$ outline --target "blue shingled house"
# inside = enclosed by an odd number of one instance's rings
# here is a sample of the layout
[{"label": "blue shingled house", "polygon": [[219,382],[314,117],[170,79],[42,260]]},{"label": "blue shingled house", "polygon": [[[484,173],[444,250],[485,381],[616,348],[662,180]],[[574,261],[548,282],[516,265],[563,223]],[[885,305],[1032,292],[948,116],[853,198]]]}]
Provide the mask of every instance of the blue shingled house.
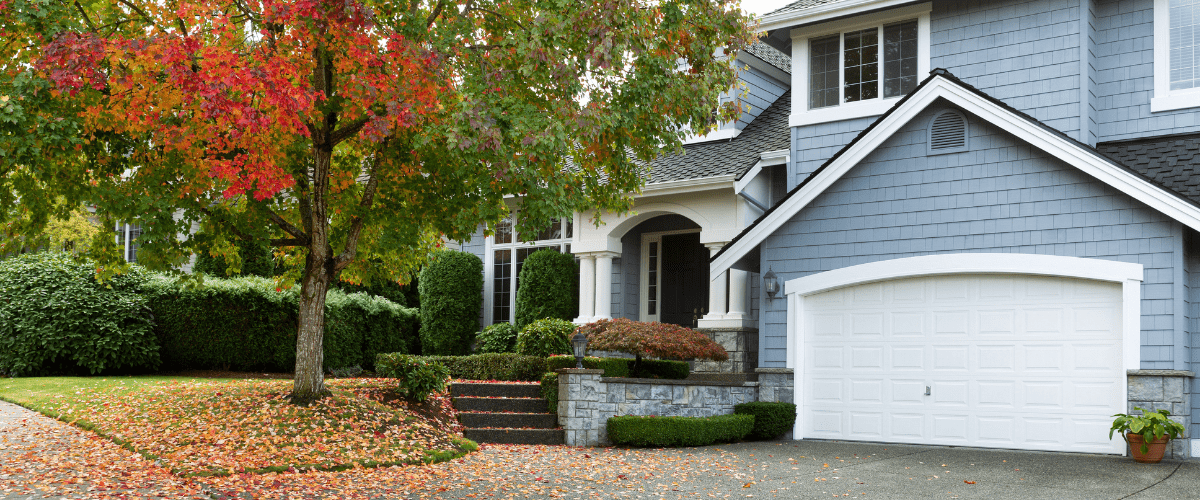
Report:
[{"label": "blue shingled house", "polygon": [[1175,457],[1200,457],[1200,382],[1193,376],[1200,357],[1200,2],[1192,0],[909,1],[895,0],[801,0],[761,18],[766,37],[733,61],[745,65],[742,88],[728,95],[748,105],[742,119],[686,143],[685,154],[656,160],[632,215],[603,214],[604,226],[584,223],[593,213],[576,214],[535,236],[516,236],[506,229],[463,245],[486,260],[484,324],[509,320],[520,262],[535,248],[552,247],[578,255],[581,265],[580,322],[615,316],[704,327],[728,347],[730,362],[698,365],[697,371],[791,370],[799,416],[794,437],[1123,454],[1125,444],[1107,437],[1112,414],[1136,406],[1167,409],[1189,425],[1188,437],[1174,442]]}]

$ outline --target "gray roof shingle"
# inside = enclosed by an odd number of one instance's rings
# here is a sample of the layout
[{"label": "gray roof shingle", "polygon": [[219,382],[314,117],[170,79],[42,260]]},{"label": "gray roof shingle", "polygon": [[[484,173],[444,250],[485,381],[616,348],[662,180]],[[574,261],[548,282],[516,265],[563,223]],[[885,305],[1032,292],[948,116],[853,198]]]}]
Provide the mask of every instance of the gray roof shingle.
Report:
[{"label": "gray roof shingle", "polygon": [[1156,137],[1127,141],[1101,143],[1096,146],[1097,150],[1163,187],[1176,192],[1196,203],[1200,203],[1200,134],[1189,134]]},{"label": "gray roof shingle", "polygon": [[647,184],[734,174],[739,178],[752,168],[758,161],[762,152],[788,149],[790,145],[790,130],[788,124],[790,109],[790,91],[783,94],[752,121],[737,137],[732,139],[685,145],[683,154],[674,154],[658,158],[650,162],[650,170]]},{"label": "gray roof shingle", "polygon": [[836,2],[840,0],[799,0],[769,13],[768,15],[791,11],[798,11]]},{"label": "gray roof shingle", "polygon": [[746,48],[746,51],[773,66],[789,74],[791,73],[791,66],[792,62],[791,57],[761,41],[757,41]]}]

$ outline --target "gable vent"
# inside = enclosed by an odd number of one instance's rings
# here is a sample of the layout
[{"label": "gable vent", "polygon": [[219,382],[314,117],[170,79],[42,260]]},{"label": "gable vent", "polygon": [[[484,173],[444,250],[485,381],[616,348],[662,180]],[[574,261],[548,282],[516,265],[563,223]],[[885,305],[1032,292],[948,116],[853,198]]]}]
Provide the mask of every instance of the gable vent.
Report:
[{"label": "gable vent", "polygon": [[951,110],[946,110],[935,115],[931,122],[929,130],[929,154],[941,154],[966,151],[968,143],[967,126],[967,121],[961,113]]}]

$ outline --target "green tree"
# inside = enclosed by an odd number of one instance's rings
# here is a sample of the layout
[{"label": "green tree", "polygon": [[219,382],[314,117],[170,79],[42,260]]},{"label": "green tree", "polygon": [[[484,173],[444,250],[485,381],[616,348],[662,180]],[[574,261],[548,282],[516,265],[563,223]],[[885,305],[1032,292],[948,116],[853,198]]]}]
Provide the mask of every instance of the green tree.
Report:
[{"label": "green tree", "polygon": [[[627,210],[650,158],[679,150],[683,136],[735,118],[737,105],[718,101],[736,83],[736,69],[724,55],[744,48],[753,38],[747,18],[733,0],[600,1],[550,0],[201,0],[90,2],[59,0],[0,0],[0,214],[19,201],[35,215],[6,231],[37,235],[50,215],[87,200],[107,219],[138,222],[143,229],[138,262],[152,268],[178,267],[212,243],[199,236],[257,241],[281,249],[287,270],[281,284],[301,283],[294,402],[302,404],[325,396],[321,352],[326,290],[341,276],[355,282],[406,278],[442,237],[463,240],[481,223],[493,224],[507,214],[505,196],[520,196],[523,233],[538,229],[558,215],[582,209]],[[122,268],[115,244],[98,239],[91,251],[108,274]]]}]

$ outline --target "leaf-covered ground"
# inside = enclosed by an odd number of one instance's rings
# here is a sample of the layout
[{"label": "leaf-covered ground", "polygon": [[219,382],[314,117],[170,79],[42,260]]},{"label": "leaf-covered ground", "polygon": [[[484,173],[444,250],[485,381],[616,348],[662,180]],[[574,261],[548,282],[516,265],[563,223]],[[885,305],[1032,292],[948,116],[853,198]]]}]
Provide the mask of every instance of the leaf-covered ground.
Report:
[{"label": "leaf-covered ground", "polygon": [[[284,398],[292,384],[287,380],[182,381],[174,380],[153,384],[122,383],[86,386],[52,398],[44,397],[35,406],[42,412],[93,431],[142,454],[144,458],[179,475],[218,475],[231,473],[344,468],[420,463],[443,459],[462,454],[461,432],[446,395],[437,395],[425,404],[415,405],[393,395],[393,381],[385,379],[340,379],[327,382],[334,395],[306,407],[291,406]],[[0,396],[5,384],[0,381]]]}]

